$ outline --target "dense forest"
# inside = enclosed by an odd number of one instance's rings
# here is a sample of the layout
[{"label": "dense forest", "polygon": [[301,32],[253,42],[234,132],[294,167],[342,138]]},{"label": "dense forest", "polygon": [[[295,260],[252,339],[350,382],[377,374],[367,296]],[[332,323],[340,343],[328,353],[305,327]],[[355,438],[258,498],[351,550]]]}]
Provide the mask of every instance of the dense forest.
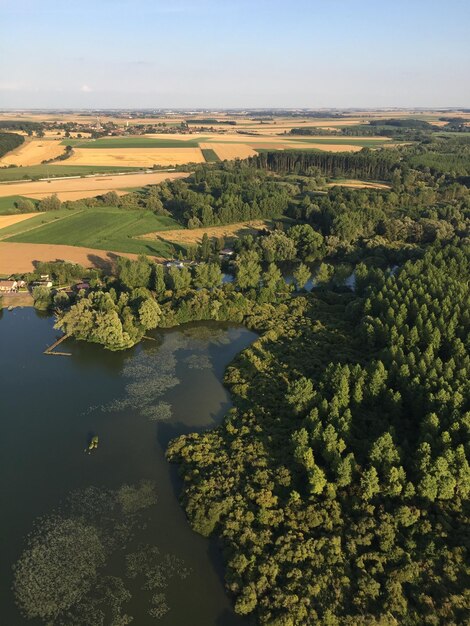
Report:
[{"label": "dense forest", "polygon": [[[185,435],[171,442],[167,458],[178,464],[183,480],[182,501],[193,529],[220,538],[226,564],[225,581],[238,613],[266,626],[461,625],[468,617],[470,571],[468,555],[470,419],[469,294],[470,248],[468,244],[470,191],[453,158],[465,163],[468,144],[454,138],[415,146],[348,154],[290,153],[272,152],[243,163],[204,165],[187,179],[163,183],[116,200],[127,210],[151,209],[158,214],[169,214],[188,227],[216,225],[256,218],[272,218],[276,226],[236,239],[230,264],[219,255],[224,242],[206,235],[184,264],[167,268],[147,258],[119,260],[113,276],[88,273],[88,286],[71,295],[41,291],[33,293],[38,307],[55,309],[58,328],[78,339],[99,343],[112,350],[123,350],[139,342],[151,329],[172,327],[192,321],[206,320],[240,322],[259,333],[259,339],[233,362],[224,376],[235,406],[215,430]],[[330,176],[388,180],[387,188],[357,189],[326,186]],[[80,268],[49,264],[47,272],[65,279],[80,275]],[[437,154],[440,166],[434,168],[413,160]],[[354,269],[354,283],[345,281]],[[88,201],[109,203],[110,198]]]},{"label": "dense forest", "polygon": [[16,133],[0,133],[0,158],[7,153],[21,145],[24,141],[24,137]]},{"label": "dense forest", "polygon": [[180,464],[185,483],[184,504],[193,528],[205,535],[214,533],[222,538],[227,564],[226,585],[234,596],[236,612],[256,615],[262,625],[346,624],[464,624],[468,607],[468,497],[470,489],[469,447],[469,377],[468,334],[470,329],[468,277],[470,257],[468,246],[433,247],[420,261],[406,263],[396,274],[361,268],[357,296],[327,294],[295,298],[275,310],[260,339],[241,355],[225,376],[236,404],[221,427],[207,433],[182,436],[170,445],[168,457]]}]

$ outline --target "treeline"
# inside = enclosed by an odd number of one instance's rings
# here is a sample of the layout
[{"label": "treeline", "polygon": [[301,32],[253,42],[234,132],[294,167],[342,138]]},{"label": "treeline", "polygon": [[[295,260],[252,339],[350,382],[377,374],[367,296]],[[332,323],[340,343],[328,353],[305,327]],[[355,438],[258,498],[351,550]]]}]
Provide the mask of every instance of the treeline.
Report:
[{"label": "treeline", "polygon": [[20,146],[24,141],[24,136],[14,133],[0,133],[0,158],[12,150]]},{"label": "treeline", "polygon": [[248,159],[249,165],[254,168],[266,170],[283,174],[308,172],[309,168],[315,168],[324,176],[335,178],[341,177],[348,178],[360,178],[374,180],[390,180],[396,165],[396,158],[393,153],[384,151],[372,152],[363,149],[360,154],[301,151],[279,151],[263,153]]},{"label": "treeline", "polygon": [[298,297],[272,309],[267,323],[254,309],[252,322],[266,333],[229,368],[226,377],[236,405],[220,427],[209,432],[182,436],[170,444],[168,458],[179,463],[184,480],[184,505],[193,528],[204,535],[215,534],[222,540],[227,561],[226,584],[235,600],[235,610],[242,615],[253,614],[261,625],[278,626],[382,624],[425,625],[458,625],[466,622],[468,602],[468,498],[470,491],[469,444],[470,379],[468,294],[469,248],[460,245],[432,248],[420,262],[409,262],[395,274],[376,270],[358,269],[360,296],[316,295]]}]

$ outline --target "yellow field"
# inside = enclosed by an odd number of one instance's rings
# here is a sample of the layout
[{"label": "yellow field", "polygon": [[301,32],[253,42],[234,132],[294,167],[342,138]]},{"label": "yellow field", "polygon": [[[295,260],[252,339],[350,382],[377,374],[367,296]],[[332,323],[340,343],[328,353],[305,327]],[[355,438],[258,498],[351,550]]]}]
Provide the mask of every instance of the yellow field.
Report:
[{"label": "yellow field", "polygon": [[254,233],[258,230],[270,227],[270,222],[266,220],[253,220],[229,225],[191,229],[179,229],[175,230],[159,231],[152,233],[148,233],[138,238],[143,239],[152,239],[159,238],[173,243],[177,243],[185,245],[195,245],[201,242],[202,238],[205,233],[211,238],[217,237],[231,238]]},{"label": "yellow field", "polygon": [[5,275],[12,273],[22,273],[34,271],[34,261],[52,261],[61,260],[79,264],[85,267],[111,268],[119,256],[136,259],[138,255],[127,253],[118,253],[96,249],[63,245],[0,242],[0,274]]},{"label": "yellow field", "polygon": [[201,143],[200,146],[203,150],[207,148],[214,150],[220,160],[230,160],[238,158],[243,159],[247,158],[251,156],[256,156],[256,151],[249,145],[241,143]]},{"label": "yellow field", "polygon": [[60,141],[56,141],[46,138],[38,139],[26,139],[24,143],[19,147],[3,156],[0,160],[0,166],[14,165],[22,166],[39,165],[42,161],[55,158],[64,153],[66,146],[60,145]]},{"label": "yellow field", "polygon": [[355,180],[351,179],[352,180],[348,180],[336,182],[332,182],[327,184],[328,187],[340,186],[352,188],[360,188],[383,189],[390,189],[390,185],[382,183],[367,182],[359,180]]},{"label": "yellow field", "polygon": [[26,213],[14,215],[0,215],[0,230],[7,227],[28,219],[35,216],[39,215],[38,211],[33,213]]},{"label": "yellow field", "polygon": [[59,180],[24,182],[6,183],[0,184],[0,197],[19,195],[37,199],[56,193],[61,200],[73,200],[100,195],[110,191],[115,191],[159,183],[165,180],[170,180],[186,177],[190,174],[183,172],[156,172],[147,174],[143,173],[109,176],[101,176],[81,178],[67,178]]},{"label": "yellow field", "polygon": [[166,165],[170,166],[194,162],[199,163],[205,161],[200,149],[195,147],[182,147],[180,148],[123,148],[97,149],[75,148],[72,156],[68,159],[59,163],[65,165],[118,166],[129,167],[151,167],[154,165]]}]

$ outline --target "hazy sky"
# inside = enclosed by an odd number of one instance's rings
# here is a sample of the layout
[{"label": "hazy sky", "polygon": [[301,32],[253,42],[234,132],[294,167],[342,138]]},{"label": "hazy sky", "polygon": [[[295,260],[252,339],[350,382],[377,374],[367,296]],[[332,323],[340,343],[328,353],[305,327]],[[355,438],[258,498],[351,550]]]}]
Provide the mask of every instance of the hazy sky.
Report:
[{"label": "hazy sky", "polygon": [[470,106],[470,0],[192,0],[0,0],[0,107],[237,107]]}]

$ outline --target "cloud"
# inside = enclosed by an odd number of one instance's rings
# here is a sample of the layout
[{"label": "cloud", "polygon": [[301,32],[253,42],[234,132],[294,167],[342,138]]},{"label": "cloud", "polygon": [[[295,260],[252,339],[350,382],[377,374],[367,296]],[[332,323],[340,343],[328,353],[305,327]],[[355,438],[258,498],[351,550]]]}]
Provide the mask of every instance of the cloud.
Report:
[{"label": "cloud", "polygon": [[85,84],[83,84],[80,89],[80,91],[85,93],[89,93],[93,91],[91,87],[89,85]]}]

